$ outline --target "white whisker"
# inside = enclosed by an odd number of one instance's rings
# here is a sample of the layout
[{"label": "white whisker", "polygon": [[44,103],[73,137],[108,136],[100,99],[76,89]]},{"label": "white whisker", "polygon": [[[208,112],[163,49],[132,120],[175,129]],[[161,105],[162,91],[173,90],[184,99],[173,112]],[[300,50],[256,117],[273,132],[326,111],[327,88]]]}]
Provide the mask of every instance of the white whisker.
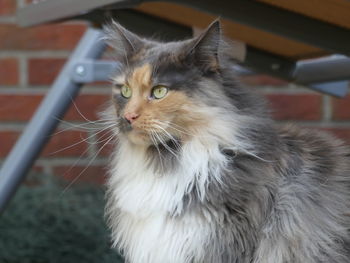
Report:
[{"label": "white whisker", "polygon": [[151,129],[150,136],[151,140],[156,148],[157,152],[158,152],[161,166],[161,170],[164,171],[164,168],[162,160],[162,156],[160,151],[158,147],[157,141],[156,140],[153,136],[154,131],[152,130]]},{"label": "white whisker", "polygon": [[157,138],[158,140],[164,147],[165,148],[177,158],[178,157],[176,153],[174,153],[172,149],[168,146],[159,133],[155,132],[154,133],[154,134]]},{"label": "white whisker", "polygon": [[89,139],[105,131],[110,128],[112,128],[113,127],[109,126],[107,127],[106,127],[98,132],[95,133],[85,138],[81,138],[83,137],[80,138],[83,139],[73,144],[63,148],[50,153],[49,155],[53,155],[57,153],[61,152],[67,149],[69,149],[84,142],[87,142],[89,144],[96,144],[99,142],[95,143],[92,143],[88,142]]},{"label": "white whisker", "polygon": [[169,139],[173,141],[177,149],[177,150],[181,150],[182,149],[180,144],[177,142],[176,138],[175,138],[167,131],[162,127],[158,125],[153,125],[157,128],[162,130],[166,136],[168,136]]},{"label": "white whisker", "polygon": [[89,168],[91,164],[96,158],[103,149],[114,137],[113,135],[111,136],[110,136],[107,142],[103,144],[103,145],[95,154],[84,169],[69,183],[67,187],[65,187],[61,194],[61,196],[76,182],[85,171]]}]

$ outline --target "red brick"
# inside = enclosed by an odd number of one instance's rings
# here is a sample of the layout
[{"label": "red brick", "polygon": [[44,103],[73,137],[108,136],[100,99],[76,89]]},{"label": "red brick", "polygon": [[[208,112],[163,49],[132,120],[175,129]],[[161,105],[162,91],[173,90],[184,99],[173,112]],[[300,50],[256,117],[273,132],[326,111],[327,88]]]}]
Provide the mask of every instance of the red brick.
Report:
[{"label": "red brick", "polygon": [[74,104],[72,105],[67,113],[64,118],[68,120],[73,120],[86,121],[85,118],[89,120],[94,120],[98,119],[98,112],[102,111],[103,109],[103,105],[107,102],[110,97],[111,96],[105,95],[85,94],[81,94],[75,101],[75,106]]},{"label": "red brick", "polygon": [[43,96],[41,95],[26,95],[4,94],[0,94],[0,121],[26,121],[31,118],[33,114],[40,102]]},{"label": "red brick", "polygon": [[266,96],[270,102],[271,107],[274,118],[278,120],[320,120],[322,113],[322,100],[320,95],[312,94],[270,94]]},{"label": "red brick", "polygon": [[[28,77],[29,81],[28,81],[30,85],[51,85],[58,75],[63,67],[67,59],[59,58],[32,58],[34,59],[29,59],[28,64]],[[89,85],[99,85],[110,86],[110,82],[106,81],[100,81],[98,82],[89,83]]]},{"label": "red brick", "polygon": [[253,86],[284,86],[288,84],[288,82],[281,79],[276,78],[266,75],[259,74],[257,75],[250,75],[242,76],[239,78],[242,83]]},{"label": "red brick", "polygon": [[[43,97],[42,95],[35,95],[29,94],[25,95],[7,94],[0,94],[0,121],[26,121],[31,118],[38,107]],[[79,114],[78,109],[85,118],[90,120],[94,120],[98,119],[97,113],[103,109],[103,105],[109,98],[109,96],[101,95],[84,94],[77,97],[75,101],[75,106],[72,104],[65,117],[66,120],[72,121],[76,120],[85,122],[86,120]]]},{"label": "red brick", "polygon": [[0,15],[10,15],[15,13],[16,7],[16,0],[0,0]]},{"label": "red brick", "polygon": [[[87,137],[86,133],[78,131],[65,131],[55,135],[51,138],[41,154],[42,157],[53,157],[86,156],[87,143],[82,140]],[[20,132],[16,131],[0,131],[0,157],[4,157],[8,154],[19,137]],[[77,143],[81,141],[83,143]]]},{"label": "red brick", "polygon": [[84,166],[73,166],[66,165],[68,166],[62,166],[54,167],[53,171],[54,175],[62,177],[67,180],[72,182],[72,181],[76,182],[80,181],[81,182],[86,182],[98,184],[102,184],[105,183],[106,177],[106,168],[103,166],[96,166],[92,165],[88,167]]},{"label": "red brick", "polygon": [[[0,85],[17,85],[18,83],[19,74],[18,69],[18,63],[17,59],[11,58],[2,58],[4,59],[0,59]],[[1,6],[0,9],[1,11]]]},{"label": "red brick", "polygon": [[60,50],[70,50],[74,48],[81,37],[86,28],[86,26],[82,24],[55,24],[45,25],[27,28],[20,28],[12,24],[0,24],[0,49],[13,50],[43,50],[47,49]]},{"label": "red brick", "polygon": [[333,114],[332,118],[335,120],[350,120],[350,95],[348,95],[344,98],[333,98],[332,102],[333,110]]},{"label": "red brick", "polygon": [[74,156],[83,157],[87,155],[88,153],[87,149],[88,145],[86,141],[83,140],[87,138],[87,133],[80,131],[76,131],[66,130],[68,131],[58,132],[54,133],[49,142],[45,147],[41,155],[43,157],[63,157]]},{"label": "red brick", "polygon": [[28,81],[30,85],[49,85],[53,82],[65,63],[65,59],[57,58],[37,58],[33,59],[28,60]]},{"label": "red brick", "polygon": [[8,153],[9,153],[16,141],[19,136],[20,133],[16,131],[0,131],[0,157],[6,157]]}]

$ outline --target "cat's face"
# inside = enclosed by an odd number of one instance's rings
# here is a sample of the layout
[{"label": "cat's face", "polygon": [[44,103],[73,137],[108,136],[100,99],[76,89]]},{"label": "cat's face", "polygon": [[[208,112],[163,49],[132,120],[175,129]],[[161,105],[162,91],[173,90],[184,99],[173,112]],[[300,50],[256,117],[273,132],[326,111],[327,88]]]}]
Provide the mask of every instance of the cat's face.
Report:
[{"label": "cat's face", "polygon": [[137,66],[131,70],[128,74],[124,74],[115,79],[116,83],[113,90],[116,113],[119,118],[120,128],[121,132],[125,133],[130,140],[136,144],[148,144],[165,140],[183,138],[188,127],[199,124],[197,118],[192,114],[191,109],[195,108],[194,103],[186,93],[182,91],[174,89],[174,83],[166,82],[162,82],[152,75],[153,67],[150,63],[145,63]]},{"label": "cat's face", "polygon": [[204,126],[209,122],[210,110],[208,103],[210,104],[210,97],[214,97],[222,91],[207,87],[216,85],[214,79],[218,69],[217,52],[220,35],[219,23],[215,22],[199,37],[182,42],[164,43],[153,42],[142,39],[118,25],[108,29],[108,34],[115,47],[119,47],[119,60],[122,65],[120,72],[114,77],[113,100],[120,132],[134,144],[148,145],[164,143],[170,140],[185,140],[198,129]]}]

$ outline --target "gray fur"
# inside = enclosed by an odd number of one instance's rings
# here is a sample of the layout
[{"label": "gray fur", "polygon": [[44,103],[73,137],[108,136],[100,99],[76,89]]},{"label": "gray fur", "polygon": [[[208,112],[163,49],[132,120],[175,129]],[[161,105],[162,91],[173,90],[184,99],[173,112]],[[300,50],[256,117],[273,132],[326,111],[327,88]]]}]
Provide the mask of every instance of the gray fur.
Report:
[{"label": "gray fur", "polygon": [[[229,167],[222,171],[223,184],[210,180],[204,201],[200,199],[197,193],[195,184],[183,200],[184,208],[181,214],[173,213],[168,216],[180,219],[187,213],[209,214],[215,223],[215,237],[205,248],[205,263],[343,263],[350,262],[350,238],[349,234],[350,220],[350,151],[342,142],[327,134],[313,130],[301,129],[291,125],[282,127],[275,125],[268,115],[263,99],[240,87],[235,78],[231,60],[224,52],[220,32],[219,22],[215,22],[208,31],[198,38],[181,42],[163,43],[148,41],[141,49],[138,37],[138,50],[143,50],[143,55],[134,61],[131,54],[125,69],[147,62],[154,65],[153,80],[172,84],[172,88],[182,90],[195,99],[206,105],[224,108],[227,114],[242,116],[249,121],[240,125],[240,140],[251,144],[251,150],[234,152],[227,150],[223,144],[221,152],[229,159]],[[166,148],[162,148],[162,158],[166,159],[166,168],[175,169],[178,160],[168,153]],[[149,150],[149,163],[159,170],[159,152],[152,146]],[[113,37],[122,37],[113,30]],[[107,210],[108,216],[115,215]],[[212,67],[217,62],[217,67]],[[109,200],[109,206],[113,205]]]}]

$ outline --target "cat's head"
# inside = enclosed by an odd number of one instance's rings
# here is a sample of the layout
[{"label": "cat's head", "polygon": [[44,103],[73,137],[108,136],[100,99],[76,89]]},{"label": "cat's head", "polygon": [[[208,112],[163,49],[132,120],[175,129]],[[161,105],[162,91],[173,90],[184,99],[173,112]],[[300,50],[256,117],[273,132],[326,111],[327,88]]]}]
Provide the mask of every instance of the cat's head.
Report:
[{"label": "cat's head", "polygon": [[221,74],[220,49],[222,44],[220,22],[215,20],[203,33],[196,37],[184,41],[164,43],[143,39],[116,23],[106,28],[107,38],[110,45],[116,49],[117,57],[122,66],[119,72],[114,76],[113,99],[115,107],[115,112],[120,131],[124,135],[133,143],[147,145],[157,144],[171,140],[186,140],[211,123],[213,119],[219,117],[214,114],[215,109],[229,107],[224,91]]}]

